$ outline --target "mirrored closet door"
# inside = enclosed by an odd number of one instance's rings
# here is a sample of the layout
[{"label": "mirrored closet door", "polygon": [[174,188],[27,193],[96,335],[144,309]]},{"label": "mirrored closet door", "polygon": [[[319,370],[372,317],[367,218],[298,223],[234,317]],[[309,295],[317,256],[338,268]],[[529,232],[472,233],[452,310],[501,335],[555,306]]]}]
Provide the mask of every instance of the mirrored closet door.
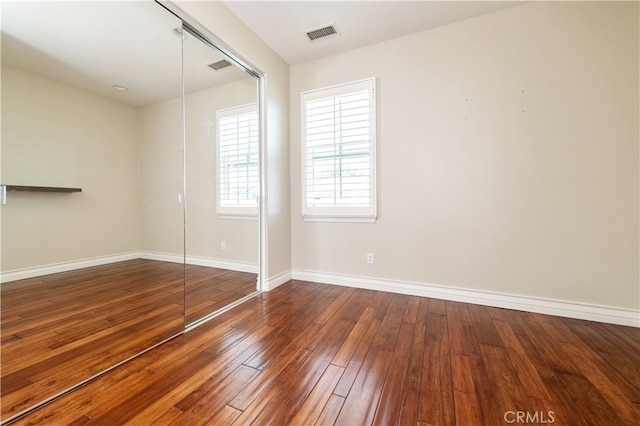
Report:
[{"label": "mirrored closet door", "polygon": [[257,79],[216,48],[214,43],[177,17],[173,5],[170,11],[154,1],[110,2],[2,2],[2,43],[1,248],[1,423],[5,422],[209,318],[257,291],[258,253],[258,228]]},{"label": "mirrored closet door", "polygon": [[183,53],[184,57],[185,111],[186,253],[185,314],[188,326],[223,308],[256,292],[258,267],[259,156],[258,149],[258,90],[257,79],[189,29],[184,27]]}]

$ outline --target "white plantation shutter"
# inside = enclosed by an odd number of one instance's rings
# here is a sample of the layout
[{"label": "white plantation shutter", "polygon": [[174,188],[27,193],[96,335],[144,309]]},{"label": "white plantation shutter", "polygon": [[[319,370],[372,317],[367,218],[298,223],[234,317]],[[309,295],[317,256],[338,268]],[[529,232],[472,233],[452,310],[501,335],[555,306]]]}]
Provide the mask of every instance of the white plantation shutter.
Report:
[{"label": "white plantation shutter", "polygon": [[218,213],[222,215],[257,215],[259,186],[258,181],[259,168],[258,153],[258,117],[256,104],[222,110],[216,112],[217,128],[218,158]]},{"label": "white plantation shutter", "polygon": [[349,219],[373,221],[376,216],[375,175],[375,81],[373,78],[353,83],[302,93],[303,149],[303,202],[302,211],[305,218]]}]

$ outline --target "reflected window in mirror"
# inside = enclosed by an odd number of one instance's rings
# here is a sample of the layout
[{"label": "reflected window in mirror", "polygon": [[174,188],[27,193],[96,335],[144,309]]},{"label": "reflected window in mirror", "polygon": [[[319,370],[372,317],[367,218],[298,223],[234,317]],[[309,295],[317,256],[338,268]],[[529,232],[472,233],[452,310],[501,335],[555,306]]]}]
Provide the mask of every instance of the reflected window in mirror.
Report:
[{"label": "reflected window in mirror", "polygon": [[218,214],[222,216],[239,217],[257,217],[258,211],[259,177],[258,122],[257,104],[246,105],[216,111],[218,160]]}]

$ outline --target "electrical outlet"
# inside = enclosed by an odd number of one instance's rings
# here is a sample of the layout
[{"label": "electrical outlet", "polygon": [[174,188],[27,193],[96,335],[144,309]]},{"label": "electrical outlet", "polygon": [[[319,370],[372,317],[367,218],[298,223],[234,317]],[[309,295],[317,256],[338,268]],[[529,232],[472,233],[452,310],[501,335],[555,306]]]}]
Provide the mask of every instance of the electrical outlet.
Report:
[{"label": "electrical outlet", "polygon": [[373,253],[367,253],[367,263],[369,264],[373,264],[374,262],[374,257]]},{"label": "electrical outlet", "polygon": [[220,247],[222,250],[226,250],[226,243],[225,241],[221,241],[220,246]]}]

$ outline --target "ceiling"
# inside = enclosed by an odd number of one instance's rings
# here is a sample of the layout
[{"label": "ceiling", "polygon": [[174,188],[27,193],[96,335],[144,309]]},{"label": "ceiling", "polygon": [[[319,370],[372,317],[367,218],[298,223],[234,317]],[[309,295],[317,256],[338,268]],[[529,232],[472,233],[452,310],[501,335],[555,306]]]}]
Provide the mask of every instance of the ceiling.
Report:
[{"label": "ceiling", "polygon": [[[338,1],[269,1],[224,0],[226,6],[246,24],[291,66],[296,64],[414,33],[510,7],[524,3],[520,1],[361,1],[356,0]],[[322,40],[310,42],[304,33],[331,24],[337,28],[339,35]]]},{"label": "ceiling", "polygon": [[[81,88],[135,106],[140,106],[178,97],[182,94],[182,44],[184,49],[185,92],[189,93],[249,77],[243,70],[232,66],[216,72],[207,65],[223,59],[221,54],[188,34],[183,37],[176,30],[181,28],[181,21],[152,1],[2,1],[2,62],[65,84]],[[127,91],[115,91],[111,85],[127,86]]]},{"label": "ceiling", "polygon": [[[182,89],[180,60],[181,54],[181,36],[174,30],[181,26],[181,21],[152,1],[86,1],[2,1],[2,62],[66,84],[73,85],[136,106],[145,105],[180,96]],[[463,1],[255,1],[225,0],[226,5],[288,63],[292,65],[383,41],[513,6],[521,2]],[[187,34],[184,43],[185,92],[189,93],[248,77],[245,72],[233,66],[216,72],[206,66],[223,58],[219,53]],[[311,43],[304,33],[328,24],[335,25],[340,35]],[[120,92],[113,89],[111,85],[122,85],[130,90]]]}]

